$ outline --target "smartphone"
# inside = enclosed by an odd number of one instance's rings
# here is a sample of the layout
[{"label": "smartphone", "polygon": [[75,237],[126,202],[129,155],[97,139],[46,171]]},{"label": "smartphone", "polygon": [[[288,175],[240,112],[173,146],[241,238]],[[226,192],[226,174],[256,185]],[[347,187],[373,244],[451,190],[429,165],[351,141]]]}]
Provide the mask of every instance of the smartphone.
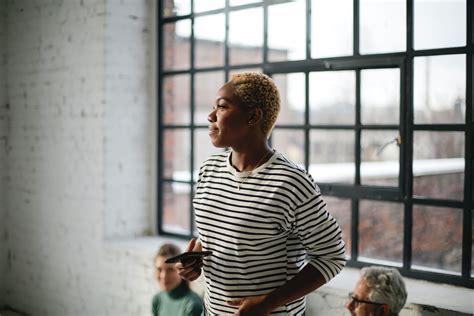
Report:
[{"label": "smartphone", "polygon": [[168,259],[164,262],[168,264],[172,263],[181,262],[187,261],[191,259],[198,259],[212,254],[212,251],[203,251],[199,252],[185,252],[176,256],[168,258]]}]

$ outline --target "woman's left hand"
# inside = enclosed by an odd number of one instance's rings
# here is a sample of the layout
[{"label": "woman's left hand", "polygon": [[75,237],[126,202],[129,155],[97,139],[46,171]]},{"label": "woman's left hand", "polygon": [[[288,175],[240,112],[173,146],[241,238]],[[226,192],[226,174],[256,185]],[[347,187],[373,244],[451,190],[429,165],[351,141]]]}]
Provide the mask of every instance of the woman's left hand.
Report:
[{"label": "woman's left hand", "polygon": [[268,315],[271,311],[267,305],[266,307],[265,301],[266,295],[259,296],[254,296],[226,302],[231,306],[240,307],[233,316],[261,316]]}]

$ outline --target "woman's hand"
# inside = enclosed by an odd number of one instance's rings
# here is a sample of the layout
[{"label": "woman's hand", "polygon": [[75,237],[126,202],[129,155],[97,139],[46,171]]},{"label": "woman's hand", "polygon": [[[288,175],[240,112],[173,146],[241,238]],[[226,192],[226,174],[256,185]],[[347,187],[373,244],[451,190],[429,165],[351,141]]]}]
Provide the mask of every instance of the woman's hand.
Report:
[{"label": "woman's hand", "polygon": [[[178,271],[179,276],[183,279],[187,281],[194,281],[200,276],[201,272],[201,268],[203,264],[202,259],[192,259],[192,260],[181,262],[176,263],[175,266]],[[186,251],[202,251],[202,246],[200,242],[193,238],[188,244]]]},{"label": "woman's hand", "polygon": [[233,316],[261,316],[268,315],[271,311],[271,307],[267,306],[265,299],[267,295],[262,295],[260,296],[256,296],[243,298],[238,300],[228,301],[226,302],[231,306],[240,307]]}]

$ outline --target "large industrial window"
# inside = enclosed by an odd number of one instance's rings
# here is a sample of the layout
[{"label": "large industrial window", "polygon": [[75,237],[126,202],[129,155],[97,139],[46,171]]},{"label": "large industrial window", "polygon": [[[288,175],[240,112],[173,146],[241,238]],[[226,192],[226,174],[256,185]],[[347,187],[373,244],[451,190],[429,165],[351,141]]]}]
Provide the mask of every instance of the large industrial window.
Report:
[{"label": "large industrial window", "polygon": [[206,157],[222,149],[213,148],[207,136],[207,115],[211,109],[217,89],[235,72],[251,70],[261,71],[273,77],[281,91],[283,108],[270,141],[273,146],[310,171],[327,198],[329,209],[341,224],[347,246],[348,265],[358,267],[371,264],[378,264],[397,267],[406,276],[474,288],[473,231],[474,219],[473,182],[473,2],[466,0],[290,0],[269,1],[247,0],[164,0],[159,5],[158,120],[158,234],[189,237],[195,233],[192,204],[199,166]]}]

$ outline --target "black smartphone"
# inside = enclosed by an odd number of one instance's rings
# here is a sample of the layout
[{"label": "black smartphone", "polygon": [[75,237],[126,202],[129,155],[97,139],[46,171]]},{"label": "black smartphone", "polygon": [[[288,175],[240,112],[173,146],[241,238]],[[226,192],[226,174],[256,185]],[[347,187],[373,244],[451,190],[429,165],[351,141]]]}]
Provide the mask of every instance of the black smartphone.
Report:
[{"label": "black smartphone", "polygon": [[199,252],[185,252],[176,256],[168,258],[168,259],[164,262],[168,264],[172,263],[188,261],[191,259],[202,258],[204,257],[212,254],[212,251],[203,251]]}]

